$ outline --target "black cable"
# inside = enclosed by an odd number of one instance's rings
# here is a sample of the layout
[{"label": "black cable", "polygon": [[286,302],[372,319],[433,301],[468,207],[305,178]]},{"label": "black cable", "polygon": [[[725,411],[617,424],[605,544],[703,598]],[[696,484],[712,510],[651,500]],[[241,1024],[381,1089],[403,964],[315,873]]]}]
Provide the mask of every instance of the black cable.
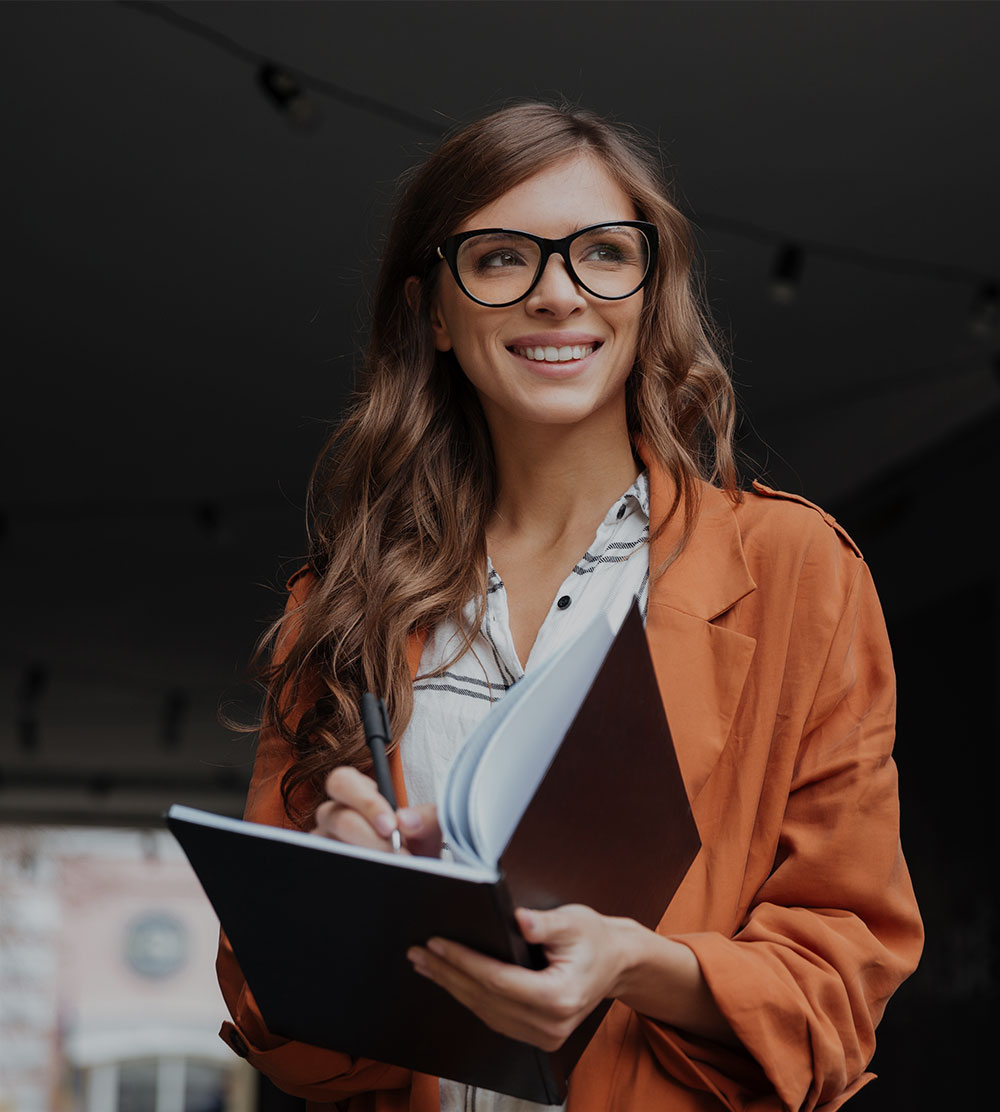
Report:
[{"label": "black cable", "polygon": [[[282,64],[279,69],[295,77],[301,87],[311,89],[345,105],[438,138],[442,136],[447,129],[433,122],[383,100],[353,91],[328,80],[314,76],[298,69]],[[182,31],[200,38],[241,61],[258,68],[275,65],[274,59],[244,46],[229,36],[154,0],[116,0],[120,5],[161,19]]]},{"label": "black cable", "polygon": [[868,269],[908,276],[930,277],[938,280],[974,284],[991,283],[991,277],[981,272],[954,265],[889,256],[853,247],[837,245],[817,240],[788,237],[750,221],[731,218],[711,213],[701,213],[690,217],[695,224],[741,236],[774,247],[779,244],[793,244],[810,257],[820,257],[849,263]]},{"label": "black cable", "polygon": [[[792,243],[809,254],[889,273],[933,278],[938,280],[989,285],[997,281],[994,276],[959,266],[889,256],[859,248],[842,246],[818,240],[796,239],[749,221],[713,213],[687,214],[699,226],[724,231],[773,246]],[[313,90],[354,109],[374,115],[436,138],[442,137],[447,131],[446,127],[380,99],[359,93],[325,79],[282,64],[278,69],[295,77],[301,86]],[[238,59],[258,68],[275,65],[274,59],[244,46],[229,36],[188,16],[179,13],[158,0],[116,0],[120,5],[161,19],[178,29],[198,37]]]}]

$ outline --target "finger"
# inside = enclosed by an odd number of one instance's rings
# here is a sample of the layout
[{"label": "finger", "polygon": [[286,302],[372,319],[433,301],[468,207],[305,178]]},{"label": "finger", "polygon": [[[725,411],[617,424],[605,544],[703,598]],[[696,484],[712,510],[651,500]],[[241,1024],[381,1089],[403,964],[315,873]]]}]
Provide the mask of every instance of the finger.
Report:
[{"label": "finger", "polygon": [[452,941],[432,937],[425,948],[427,959],[425,963],[450,988],[461,988],[474,998],[479,998],[484,994],[501,997],[513,1002],[537,1007],[545,988],[545,981],[538,971],[500,961]]},{"label": "finger", "polygon": [[325,789],[328,796],[338,802],[353,806],[378,792],[374,780],[353,766],[343,765],[335,768],[326,776]]},{"label": "finger", "polygon": [[352,808],[330,801],[319,805],[315,813],[315,826],[313,832],[329,838],[348,843],[375,849],[386,850],[391,849],[391,843],[385,838],[381,837],[368,820],[359,812]]},{"label": "finger", "polygon": [[[414,946],[407,954],[416,972],[432,980],[475,1014],[490,1027],[508,1036],[550,1050],[556,1050],[572,1030],[562,1017],[548,1014],[540,1005],[538,986],[530,985],[516,997],[495,991],[494,984],[502,982],[504,965],[491,959],[484,960],[499,968],[493,971],[498,981],[481,980],[426,949]],[[537,978],[539,974],[521,970],[529,976]]]},{"label": "finger", "polygon": [[380,837],[388,838],[397,827],[396,816],[388,801],[380,794],[374,780],[350,766],[342,766],[335,769],[328,775],[325,785],[328,796],[334,801],[362,814]]}]

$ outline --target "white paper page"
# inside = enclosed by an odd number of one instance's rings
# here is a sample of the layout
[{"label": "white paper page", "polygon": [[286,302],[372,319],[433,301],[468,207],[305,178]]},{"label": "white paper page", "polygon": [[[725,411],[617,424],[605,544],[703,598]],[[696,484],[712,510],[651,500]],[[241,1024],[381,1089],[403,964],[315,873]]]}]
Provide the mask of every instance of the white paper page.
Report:
[{"label": "white paper page", "polygon": [[[471,860],[475,859],[468,819],[468,795],[479,754],[488,741],[489,735],[480,725],[458,751],[449,768],[438,807],[438,816],[444,841],[455,854]],[[501,703],[492,708],[497,711]]]},{"label": "white paper page", "polygon": [[[476,854],[484,864],[495,866],[525,808],[541,782],[565,734],[576,715],[615,637],[605,614],[599,611],[575,640],[519,683],[500,705],[502,709],[523,683],[526,689],[497,726],[476,767],[468,797],[469,825]],[[524,708],[522,713],[512,714],[519,706]],[[527,679],[535,681],[528,688]]]},{"label": "white paper page", "polygon": [[439,820],[444,838],[452,850],[471,861],[479,861],[474,845],[469,816],[469,801],[474,775],[482,754],[499,725],[515,708],[519,702],[532,688],[544,672],[544,666],[519,680],[490,710],[460,749],[449,768],[439,804]]}]

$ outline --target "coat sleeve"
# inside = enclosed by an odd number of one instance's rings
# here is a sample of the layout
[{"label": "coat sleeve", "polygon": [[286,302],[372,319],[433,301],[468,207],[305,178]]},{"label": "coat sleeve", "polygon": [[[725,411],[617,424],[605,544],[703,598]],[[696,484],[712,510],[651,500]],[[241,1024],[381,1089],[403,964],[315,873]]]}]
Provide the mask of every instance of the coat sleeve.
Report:
[{"label": "coat sleeve", "polygon": [[[216,966],[221,990],[233,1021],[223,1023],[219,1035],[238,1053],[286,1092],[310,1101],[335,1102],[368,1090],[406,1088],[410,1083],[411,1071],[278,1037],[268,1031],[224,932],[221,936]],[[294,758],[290,747],[278,734],[267,730],[261,732],[244,818],[280,827],[292,825],[285,814],[280,788],[282,777]],[[295,615],[314,580],[308,571],[292,577],[286,610],[287,620],[275,650],[275,660],[281,660],[298,633]],[[309,693],[303,693],[303,704]]]},{"label": "coat sleeve", "polygon": [[801,733],[773,866],[733,937],[711,932],[673,936],[694,951],[717,1005],[749,1053],[749,1057],[687,1035],[647,1017],[638,1018],[648,1045],[666,1071],[693,1087],[714,1093],[728,1109],[807,1112],[837,1108],[871,1078],[864,1072],[874,1052],[874,1031],[889,997],[917,963],[924,936],[899,841],[897,775],[891,756],[894,731],[895,687],[890,650],[879,603],[866,565],[858,560]]}]

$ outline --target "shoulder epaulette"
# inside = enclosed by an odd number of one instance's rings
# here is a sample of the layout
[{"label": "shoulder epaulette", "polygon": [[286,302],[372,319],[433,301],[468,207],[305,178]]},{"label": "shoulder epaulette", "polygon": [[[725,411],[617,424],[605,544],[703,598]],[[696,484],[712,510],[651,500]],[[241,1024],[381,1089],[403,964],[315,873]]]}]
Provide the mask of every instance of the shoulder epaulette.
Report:
[{"label": "shoulder epaulette", "polygon": [[771,488],[755,479],[752,484],[754,489],[759,495],[795,502],[810,508],[815,511],[821,516],[825,523],[835,530],[846,544],[853,550],[857,557],[864,558],[861,550],[843,526],[830,514],[803,496]]}]

